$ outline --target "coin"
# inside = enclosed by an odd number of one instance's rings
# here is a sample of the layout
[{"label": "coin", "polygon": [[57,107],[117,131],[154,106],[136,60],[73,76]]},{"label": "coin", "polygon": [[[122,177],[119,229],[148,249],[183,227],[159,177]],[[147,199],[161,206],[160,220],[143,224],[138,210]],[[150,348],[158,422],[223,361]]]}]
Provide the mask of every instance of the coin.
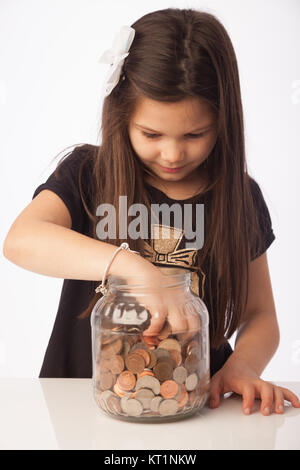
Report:
[{"label": "coin", "polygon": [[182,356],[180,352],[174,349],[170,350],[170,352],[172,359],[173,359],[176,366],[180,366],[182,362]]},{"label": "coin", "polygon": [[127,392],[123,390],[120,389],[118,385],[118,382],[116,382],[113,387],[114,392],[117,396],[122,397],[128,394],[127,393]]},{"label": "coin", "polygon": [[163,348],[169,350],[174,349],[180,352],[181,352],[181,346],[179,342],[175,339],[173,338],[169,338],[160,342],[158,348]]},{"label": "coin", "polygon": [[167,400],[163,400],[159,405],[158,411],[160,415],[166,416],[167,415],[175,415],[178,410],[178,402],[174,399],[165,399]]},{"label": "coin", "polygon": [[126,404],[127,414],[130,416],[139,416],[141,415],[143,411],[143,407],[140,401],[131,398],[127,400]]},{"label": "coin", "polygon": [[142,403],[143,407],[144,410],[149,409],[150,409],[150,404],[155,395],[153,391],[149,389],[144,388],[137,391],[135,398]]},{"label": "coin", "polygon": [[161,396],[158,396],[154,397],[151,401],[150,405],[150,409],[155,412],[158,412],[159,405],[160,403],[163,399]]},{"label": "coin", "polygon": [[116,374],[120,374],[124,369],[124,360],[122,356],[120,355],[116,355],[112,357],[109,362],[109,366],[112,373]]},{"label": "coin", "polygon": [[158,362],[154,368],[153,369],[155,376],[158,380],[163,381],[167,380],[171,378],[173,373],[173,368],[171,363],[166,361],[167,360],[163,360],[159,362]]},{"label": "coin", "polygon": [[122,349],[123,345],[123,343],[121,339],[118,339],[113,342],[109,344],[104,346],[101,351],[101,353],[102,357],[106,358],[110,358],[112,354],[119,354]]},{"label": "coin", "polygon": [[181,366],[177,367],[176,367],[173,372],[173,378],[177,383],[182,384],[184,383],[187,377],[188,373],[187,369],[185,367]]},{"label": "coin", "polygon": [[184,385],[182,383],[180,386],[180,394],[178,398],[177,397],[178,405],[179,409],[181,409],[185,406],[188,401],[189,396],[187,391]]},{"label": "coin", "polygon": [[154,352],[155,351],[149,350],[150,358],[150,362],[148,366],[151,369],[155,366],[157,362],[157,358]]},{"label": "coin", "polygon": [[160,383],[158,379],[154,377],[150,376],[144,376],[140,378],[139,378],[136,383],[136,390],[140,389],[141,388],[147,388],[152,390],[155,395],[158,395],[160,392]]},{"label": "coin", "polygon": [[134,352],[127,355],[125,359],[125,364],[128,370],[134,373],[139,373],[143,371],[145,367],[145,361],[143,357],[141,355]]},{"label": "coin", "polygon": [[177,383],[175,381],[171,380],[167,380],[163,382],[160,387],[160,395],[165,398],[168,399],[174,398],[177,395],[179,387]]},{"label": "coin", "polygon": [[113,392],[109,391],[111,390],[107,390],[103,392],[102,391],[99,395],[98,393],[98,401],[102,409],[107,412],[109,411],[107,405],[106,406],[106,401],[109,396],[113,395]]},{"label": "coin", "polygon": [[156,348],[158,349],[154,350],[154,353],[157,359],[157,360],[163,357],[165,357],[170,358],[171,356],[170,352],[166,349],[162,348]]},{"label": "coin", "polygon": [[122,411],[127,414],[128,413],[127,410],[127,402],[130,398],[130,396],[131,395],[127,394],[121,398],[120,403]]},{"label": "coin", "polygon": [[185,368],[187,369],[189,373],[191,373],[195,372],[199,365],[199,359],[197,355],[193,353],[186,357],[184,364]]},{"label": "coin", "polygon": [[145,362],[145,367],[149,367],[148,366],[150,363],[150,356],[149,352],[145,349],[141,348],[133,350],[135,351],[133,352],[142,356]]},{"label": "coin", "polygon": [[144,376],[154,376],[154,373],[149,369],[145,369],[144,371],[139,374],[138,375],[138,379]]},{"label": "coin", "polygon": [[194,373],[190,375],[186,378],[185,384],[187,391],[191,391],[195,389],[196,387],[198,382],[198,378],[196,373]]},{"label": "coin", "polygon": [[121,408],[120,404],[119,399],[116,395],[113,394],[107,398],[106,403],[108,408],[112,413],[116,415],[121,413]]},{"label": "coin", "polygon": [[102,390],[106,390],[111,388],[113,384],[114,380],[114,377],[112,373],[108,371],[104,372],[106,371],[100,373],[99,380],[100,387]]},{"label": "coin", "polygon": [[135,387],[136,381],[135,375],[130,371],[124,371],[118,376],[117,381],[118,387],[122,390],[129,391],[133,389]]}]

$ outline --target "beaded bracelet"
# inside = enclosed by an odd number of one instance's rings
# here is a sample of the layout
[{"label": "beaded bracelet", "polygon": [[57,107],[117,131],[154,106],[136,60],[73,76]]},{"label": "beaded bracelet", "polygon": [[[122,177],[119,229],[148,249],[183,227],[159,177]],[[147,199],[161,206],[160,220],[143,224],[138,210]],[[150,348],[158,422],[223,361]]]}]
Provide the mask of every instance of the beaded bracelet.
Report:
[{"label": "beaded bracelet", "polygon": [[115,257],[121,249],[125,249],[125,250],[133,252],[139,254],[139,252],[135,251],[130,249],[128,243],[124,242],[117,248],[109,262],[104,272],[103,276],[102,281],[99,285],[95,290],[96,293],[100,292],[104,295],[108,292],[108,288],[105,286],[106,276],[109,269]]}]

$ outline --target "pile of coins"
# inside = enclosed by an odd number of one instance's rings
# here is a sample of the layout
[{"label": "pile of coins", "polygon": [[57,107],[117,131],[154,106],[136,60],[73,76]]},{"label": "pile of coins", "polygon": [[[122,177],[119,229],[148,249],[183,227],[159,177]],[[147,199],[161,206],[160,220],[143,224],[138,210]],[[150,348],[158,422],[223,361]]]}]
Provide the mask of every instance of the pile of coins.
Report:
[{"label": "pile of coins", "polygon": [[155,416],[169,416],[188,413],[195,408],[200,408],[204,405],[207,398],[209,386],[209,372],[206,359],[201,353],[200,334],[196,332],[193,338],[186,343],[181,342],[176,335],[170,334],[171,330],[168,323],[158,336],[143,336],[141,332],[137,334],[120,334],[117,328],[101,331],[98,337],[98,349],[94,379],[95,398],[102,409],[108,414],[128,417]]}]

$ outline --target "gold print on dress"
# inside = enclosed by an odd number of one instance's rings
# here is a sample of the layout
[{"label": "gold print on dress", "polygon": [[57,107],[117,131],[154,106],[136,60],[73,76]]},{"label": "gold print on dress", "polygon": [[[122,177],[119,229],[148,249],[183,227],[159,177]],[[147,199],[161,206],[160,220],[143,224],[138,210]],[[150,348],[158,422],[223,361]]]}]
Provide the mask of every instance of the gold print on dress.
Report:
[{"label": "gold print on dress", "polygon": [[[184,249],[177,249],[183,238],[184,234],[183,230],[177,228],[159,224],[151,224],[152,231],[151,244],[144,240],[144,255],[150,262],[160,264],[163,266],[182,266],[183,268],[191,270],[191,289],[195,294],[199,296],[199,276],[198,267],[196,263],[197,249],[186,248]],[[202,299],[204,296],[204,291],[205,275],[201,269],[200,269],[202,280]]]}]

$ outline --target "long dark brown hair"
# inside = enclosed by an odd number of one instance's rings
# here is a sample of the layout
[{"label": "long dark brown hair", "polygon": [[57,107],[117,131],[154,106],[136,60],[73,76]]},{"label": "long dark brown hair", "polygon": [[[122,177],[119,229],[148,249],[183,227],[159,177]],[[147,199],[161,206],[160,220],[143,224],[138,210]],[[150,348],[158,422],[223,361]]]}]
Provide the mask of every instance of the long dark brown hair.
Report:
[{"label": "long dark brown hair", "polygon": [[[102,112],[102,142],[94,156],[92,196],[93,206],[91,210],[85,205],[89,217],[95,222],[93,235],[96,239],[96,223],[100,221],[95,215],[96,207],[103,201],[113,204],[118,215],[119,205],[119,195],[127,195],[128,206],[134,203],[144,203],[151,212],[149,197],[144,181],[145,172],[152,173],[143,164],[132,147],[128,133],[129,122],[140,96],[164,102],[176,102],[189,97],[198,97],[210,104],[217,114],[218,132],[216,143],[211,153],[204,163],[210,180],[204,192],[210,192],[211,208],[205,222],[208,229],[204,245],[197,256],[199,269],[208,256],[210,269],[207,275],[209,290],[209,304],[213,305],[212,298],[217,306],[212,327],[211,346],[217,348],[233,334],[242,321],[247,301],[250,254],[250,245],[256,239],[256,248],[260,249],[261,243],[258,220],[253,201],[245,157],[244,128],[238,67],[235,53],[229,35],[216,17],[209,13],[191,9],[168,8],[146,14],[131,25],[135,30],[135,36],[128,55],[124,63],[119,83],[104,100]],[[107,239],[108,243],[118,246],[126,240],[131,249],[144,253],[142,239],[119,239],[117,225],[117,239]],[[86,318],[101,295],[96,293],[89,306],[79,317]],[[81,195],[84,200],[80,181],[79,181]],[[128,224],[131,219],[128,215]]]}]

